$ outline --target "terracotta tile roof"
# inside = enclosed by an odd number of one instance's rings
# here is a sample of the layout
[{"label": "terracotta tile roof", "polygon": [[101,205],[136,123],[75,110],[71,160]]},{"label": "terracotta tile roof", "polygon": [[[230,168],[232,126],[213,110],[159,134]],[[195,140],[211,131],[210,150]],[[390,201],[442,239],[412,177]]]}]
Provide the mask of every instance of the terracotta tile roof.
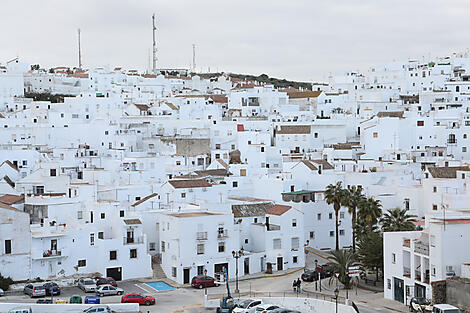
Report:
[{"label": "terracotta tile roof", "polygon": [[402,118],[403,118],[404,111],[399,111],[397,112],[378,112],[377,117],[381,118],[382,117]]},{"label": "terracotta tile roof", "polygon": [[169,184],[173,187],[177,189],[184,188],[198,188],[209,187],[213,186],[210,183],[203,179],[200,179],[196,180],[175,180],[169,181]]},{"label": "terracotta tile roof", "polygon": [[178,107],[174,105],[175,104],[169,102],[165,102],[165,103],[170,109],[174,110],[178,110]]},{"label": "terracotta tile roof", "polygon": [[431,167],[428,169],[430,173],[433,178],[456,178],[457,176],[456,172],[459,171],[470,171],[470,168],[467,166],[459,166],[455,167]]},{"label": "terracotta tile roof", "polygon": [[256,203],[240,204],[236,204],[232,205],[232,214],[233,212],[235,218],[241,217],[264,216],[267,212],[269,209],[273,207],[273,203],[269,202],[264,202],[262,203]]},{"label": "terracotta tile roof", "polygon": [[221,159],[217,159],[217,162],[221,165],[226,169],[230,168],[229,167],[229,166],[226,162]]},{"label": "terracotta tile roof", "polygon": [[71,74],[67,75],[67,77],[82,78],[89,78],[89,74],[79,73],[74,73],[76,74]]},{"label": "terracotta tile roof", "polygon": [[308,167],[309,169],[313,171],[318,170],[318,168],[309,161],[307,160],[302,160],[301,163],[302,163]]},{"label": "terracotta tile roof", "polygon": [[17,203],[24,203],[24,195],[18,195],[6,194],[2,196],[0,196],[0,203],[11,205]]},{"label": "terracotta tile roof", "polygon": [[268,209],[266,213],[269,214],[274,215],[278,215],[278,216],[282,215],[292,208],[291,206],[281,205],[274,205],[274,206],[269,209]]},{"label": "terracotta tile roof", "polygon": [[17,171],[18,171],[18,169],[11,161],[8,160],[4,161],[1,165],[0,163],[0,167],[4,164],[10,165],[9,166]]},{"label": "terracotta tile roof", "polygon": [[334,144],[333,147],[335,150],[352,150],[354,146],[355,147],[360,147],[360,142],[349,142],[345,143],[342,143]]},{"label": "terracotta tile roof", "polygon": [[6,182],[13,188],[15,187],[15,182],[13,182],[6,174],[3,178],[5,181]]},{"label": "terracotta tile roof", "polygon": [[139,200],[130,206],[135,207],[152,198],[158,196],[158,194],[156,193],[152,193],[152,194],[145,197]]},{"label": "terracotta tile roof", "polygon": [[281,125],[280,128],[281,129],[276,132],[279,134],[310,134],[311,128],[309,125]]},{"label": "terracotta tile roof", "polygon": [[224,95],[213,95],[208,98],[212,99],[215,103],[228,103],[228,97]]},{"label": "terracotta tile roof", "polygon": [[133,104],[141,111],[147,111],[149,108],[149,106],[144,104]]},{"label": "terracotta tile roof", "polygon": [[323,169],[323,170],[327,170],[334,169],[334,166],[333,166],[328,162],[325,160],[318,159],[316,160],[310,160],[310,161],[319,165],[322,165]]},{"label": "terracotta tile roof", "polygon": [[28,213],[22,211],[11,206],[6,204],[0,203],[0,208],[11,210],[23,213],[28,214]]},{"label": "terracotta tile roof", "polygon": [[127,225],[137,225],[142,224],[140,220],[141,219],[127,219],[123,221],[125,222],[124,223]]},{"label": "terracotta tile roof", "polygon": [[290,99],[311,98],[316,98],[323,92],[321,91],[287,91],[287,93]]},{"label": "terracotta tile roof", "polygon": [[144,78],[155,78],[158,76],[155,74],[142,74],[141,76]]}]

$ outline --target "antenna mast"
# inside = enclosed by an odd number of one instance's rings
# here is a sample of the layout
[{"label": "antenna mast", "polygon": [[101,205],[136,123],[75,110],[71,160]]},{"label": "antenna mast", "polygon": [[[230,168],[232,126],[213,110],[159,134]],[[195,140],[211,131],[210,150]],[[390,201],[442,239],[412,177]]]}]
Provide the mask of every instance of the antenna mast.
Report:
[{"label": "antenna mast", "polygon": [[155,25],[155,12],[152,16],[153,32],[153,59],[152,70],[155,75],[156,73],[157,59],[157,55],[156,36],[156,29],[157,29]]},{"label": "antenna mast", "polygon": [[79,28],[78,31],[78,66],[80,70],[82,68],[81,51],[81,32]]},{"label": "antenna mast", "polygon": [[196,72],[196,54],[195,56],[196,45],[194,44],[192,44],[193,52],[193,62],[192,67],[193,67],[192,71],[195,72]]}]

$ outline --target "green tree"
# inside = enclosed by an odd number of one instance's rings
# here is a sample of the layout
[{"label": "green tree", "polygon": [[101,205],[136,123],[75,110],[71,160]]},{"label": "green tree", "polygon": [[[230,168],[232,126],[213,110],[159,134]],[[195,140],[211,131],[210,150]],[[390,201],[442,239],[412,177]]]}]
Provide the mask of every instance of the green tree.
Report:
[{"label": "green tree", "polygon": [[11,285],[15,282],[9,277],[4,277],[4,276],[0,274],[0,289],[3,289],[5,291],[9,289],[10,285]]},{"label": "green tree", "polygon": [[382,233],[375,231],[361,235],[358,245],[358,249],[357,256],[358,260],[362,265],[365,268],[376,271],[376,281],[380,280],[379,279],[379,271],[383,271],[383,238]]},{"label": "green tree", "polygon": [[[331,266],[335,273],[339,273],[338,280],[343,284],[345,289],[349,289],[351,285],[351,277],[349,277],[348,272],[349,267],[357,265],[355,253],[349,249],[343,249],[341,250],[330,251],[331,255],[327,258],[329,259],[328,265]],[[330,284],[336,277],[334,274],[330,279]]]},{"label": "green tree", "polygon": [[394,208],[396,209],[391,209],[387,211],[381,219],[382,229],[384,232],[407,231],[412,231],[417,229],[414,223],[416,221],[412,216],[408,214],[406,209]]},{"label": "green tree", "polygon": [[356,252],[356,232],[357,212],[357,208],[360,202],[366,199],[362,192],[362,187],[358,186],[352,186],[346,190],[345,197],[345,206],[347,206],[349,214],[351,214],[352,218],[352,228],[353,232],[352,243],[353,252]]},{"label": "green tree", "polygon": [[369,226],[371,228],[378,223],[379,220],[382,215],[382,206],[379,199],[378,201],[372,197],[368,197],[370,198],[365,198],[361,200],[358,204],[358,218],[364,220]]},{"label": "green tree", "polygon": [[337,182],[335,185],[331,184],[327,186],[325,193],[325,197],[327,204],[332,204],[335,212],[335,220],[336,240],[336,250],[339,250],[339,212],[343,203],[344,203],[346,198],[345,195],[345,191],[342,187],[341,182]]}]

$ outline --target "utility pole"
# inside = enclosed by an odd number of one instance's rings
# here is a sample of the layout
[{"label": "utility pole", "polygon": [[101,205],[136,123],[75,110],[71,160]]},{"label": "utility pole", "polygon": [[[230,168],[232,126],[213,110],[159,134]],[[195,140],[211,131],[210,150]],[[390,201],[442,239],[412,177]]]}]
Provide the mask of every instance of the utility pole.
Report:
[{"label": "utility pole", "polygon": [[78,66],[80,70],[82,67],[81,50],[81,32],[79,28],[78,31]]},{"label": "utility pole", "polygon": [[192,43],[193,53],[192,59],[193,57],[192,71],[195,72],[196,70],[196,59],[195,52],[196,46],[197,45],[193,44]]},{"label": "utility pole", "polygon": [[153,32],[153,57],[152,70],[154,74],[156,74],[157,58],[157,54],[156,35],[156,31],[157,29],[155,25],[155,12],[152,16]]}]

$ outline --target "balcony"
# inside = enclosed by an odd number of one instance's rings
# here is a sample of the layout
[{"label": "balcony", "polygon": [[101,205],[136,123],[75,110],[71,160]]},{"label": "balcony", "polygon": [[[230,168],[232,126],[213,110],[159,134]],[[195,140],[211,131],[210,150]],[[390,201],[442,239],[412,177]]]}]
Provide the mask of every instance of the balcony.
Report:
[{"label": "balcony", "polygon": [[218,230],[217,238],[220,239],[224,239],[228,237],[228,230],[224,229],[225,230]]},{"label": "balcony", "polygon": [[415,280],[421,281],[421,271],[417,270],[415,270]]},{"label": "balcony", "polygon": [[123,237],[123,243],[124,245],[139,244],[143,244],[144,242],[144,238],[143,236],[139,236],[137,237]]},{"label": "balcony", "polygon": [[208,238],[208,233],[206,232],[197,232],[197,240],[200,241],[207,240]]},{"label": "balcony", "polygon": [[426,243],[422,243],[424,242],[416,241],[414,247],[414,252],[417,253],[422,254],[428,256],[429,256],[429,245]]},{"label": "balcony", "polygon": [[36,260],[40,260],[58,258],[62,258],[62,251],[60,250],[46,250],[41,253],[40,251],[34,251],[32,254],[32,258]]},{"label": "balcony", "polygon": [[404,239],[403,242],[403,247],[406,247],[410,248],[410,239]]},{"label": "balcony", "polygon": [[411,276],[411,272],[410,268],[404,267],[403,268],[403,276],[406,277],[410,278]]}]

